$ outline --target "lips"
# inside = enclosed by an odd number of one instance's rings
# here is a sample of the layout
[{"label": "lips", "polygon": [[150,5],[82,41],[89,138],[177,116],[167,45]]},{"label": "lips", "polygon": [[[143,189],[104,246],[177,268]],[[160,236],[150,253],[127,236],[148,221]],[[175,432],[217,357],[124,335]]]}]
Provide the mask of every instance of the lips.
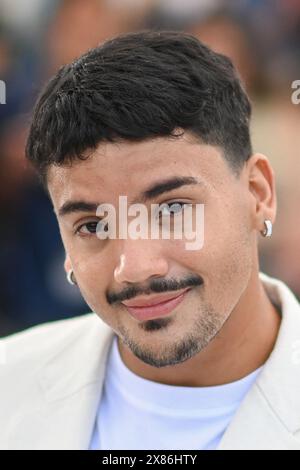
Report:
[{"label": "lips", "polygon": [[138,299],[128,300],[123,301],[122,303],[127,306],[132,307],[140,307],[153,306],[158,304],[172,299],[180,295],[184,292],[191,288],[186,288],[175,292],[167,294],[162,294],[154,296],[140,297]]},{"label": "lips", "polygon": [[139,320],[145,320],[159,317],[167,315],[180,303],[181,303],[188,292],[192,288],[187,288],[175,292],[171,294],[162,294],[158,296],[146,297],[139,297],[138,299],[134,299],[130,301],[123,301],[122,303],[127,309],[130,314],[135,318]]}]

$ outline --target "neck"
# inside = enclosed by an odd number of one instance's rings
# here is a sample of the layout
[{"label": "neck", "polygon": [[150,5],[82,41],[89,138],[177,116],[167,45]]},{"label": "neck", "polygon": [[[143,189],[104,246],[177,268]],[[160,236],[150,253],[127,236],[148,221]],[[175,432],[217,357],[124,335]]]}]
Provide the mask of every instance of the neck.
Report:
[{"label": "neck", "polygon": [[193,387],[222,385],[241,379],[263,365],[268,358],[274,347],[280,326],[281,316],[269,299],[257,273],[252,277],[245,292],[220,331],[204,350],[183,363],[161,368],[156,368],[146,364],[135,356],[118,338],[119,351],[124,364],[134,373],[146,379],[164,384]]}]

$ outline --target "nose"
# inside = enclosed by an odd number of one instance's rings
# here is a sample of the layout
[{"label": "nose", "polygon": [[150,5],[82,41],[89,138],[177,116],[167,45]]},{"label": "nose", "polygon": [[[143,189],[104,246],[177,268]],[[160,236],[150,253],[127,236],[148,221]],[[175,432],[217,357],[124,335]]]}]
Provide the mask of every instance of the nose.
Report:
[{"label": "nose", "polygon": [[118,265],[114,271],[114,280],[118,283],[142,283],[152,277],[165,276],[168,272],[168,261],[164,258],[160,249],[160,245],[157,240],[147,240],[143,239],[139,240],[132,240],[128,239],[122,241],[124,242],[120,253]]}]

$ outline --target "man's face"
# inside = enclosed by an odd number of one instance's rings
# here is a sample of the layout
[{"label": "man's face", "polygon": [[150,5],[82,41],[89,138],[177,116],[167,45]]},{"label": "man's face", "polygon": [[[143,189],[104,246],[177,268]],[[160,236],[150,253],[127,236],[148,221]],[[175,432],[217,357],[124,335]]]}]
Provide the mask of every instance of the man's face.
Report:
[{"label": "man's face", "polygon": [[[48,177],[48,187],[53,202],[66,252],[65,270],[73,269],[78,286],[87,304],[104,322],[110,326],[137,357],[151,365],[158,367],[182,362],[202,350],[218,333],[236,305],[247,286],[253,269],[256,250],[256,238],[253,226],[253,199],[250,194],[245,167],[237,178],[217,147],[198,143],[188,132],[177,138],[157,138],[141,142],[101,143],[87,161],[76,161],[72,166],[50,167]],[[128,203],[141,201],[138,196],[162,181],[184,177],[195,177],[200,184],[188,184],[153,196],[145,205],[180,202],[204,205],[204,244],[200,250],[186,250],[186,239],[112,239],[100,240],[95,232],[95,226],[99,220],[95,210],[78,210],[59,216],[60,207],[71,201],[82,201],[98,205],[102,203],[113,204],[118,215],[119,195],[127,195]],[[180,291],[184,287],[190,287],[183,299],[168,315],[149,320],[136,320],[122,302],[125,293],[130,301],[177,293],[174,281]],[[150,288],[152,280],[158,284],[160,294]]]}]

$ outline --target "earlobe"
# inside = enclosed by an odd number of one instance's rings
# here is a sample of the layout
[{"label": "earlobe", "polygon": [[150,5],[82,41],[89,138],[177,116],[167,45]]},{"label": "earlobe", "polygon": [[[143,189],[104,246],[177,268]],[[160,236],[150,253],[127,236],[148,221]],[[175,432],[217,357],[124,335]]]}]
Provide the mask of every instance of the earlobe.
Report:
[{"label": "earlobe", "polygon": [[72,270],[72,265],[70,259],[68,255],[67,254],[64,262],[64,267],[66,274],[71,270]]},{"label": "earlobe", "polygon": [[73,285],[77,284],[73,271],[72,264],[68,255],[67,254],[65,260],[64,264],[64,268],[66,273],[66,277],[68,281],[71,285]]},{"label": "earlobe", "polygon": [[[270,236],[271,230],[271,224],[275,221],[277,206],[275,184],[275,178],[273,170],[266,156],[260,154],[256,154],[251,157],[251,161],[249,162],[248,175],[249,189],[252,195],[255,199],[255,212],[254,214],[256,227],[265,236]],[[268,221],[268,227],[266,227],[265,221]]]}]

